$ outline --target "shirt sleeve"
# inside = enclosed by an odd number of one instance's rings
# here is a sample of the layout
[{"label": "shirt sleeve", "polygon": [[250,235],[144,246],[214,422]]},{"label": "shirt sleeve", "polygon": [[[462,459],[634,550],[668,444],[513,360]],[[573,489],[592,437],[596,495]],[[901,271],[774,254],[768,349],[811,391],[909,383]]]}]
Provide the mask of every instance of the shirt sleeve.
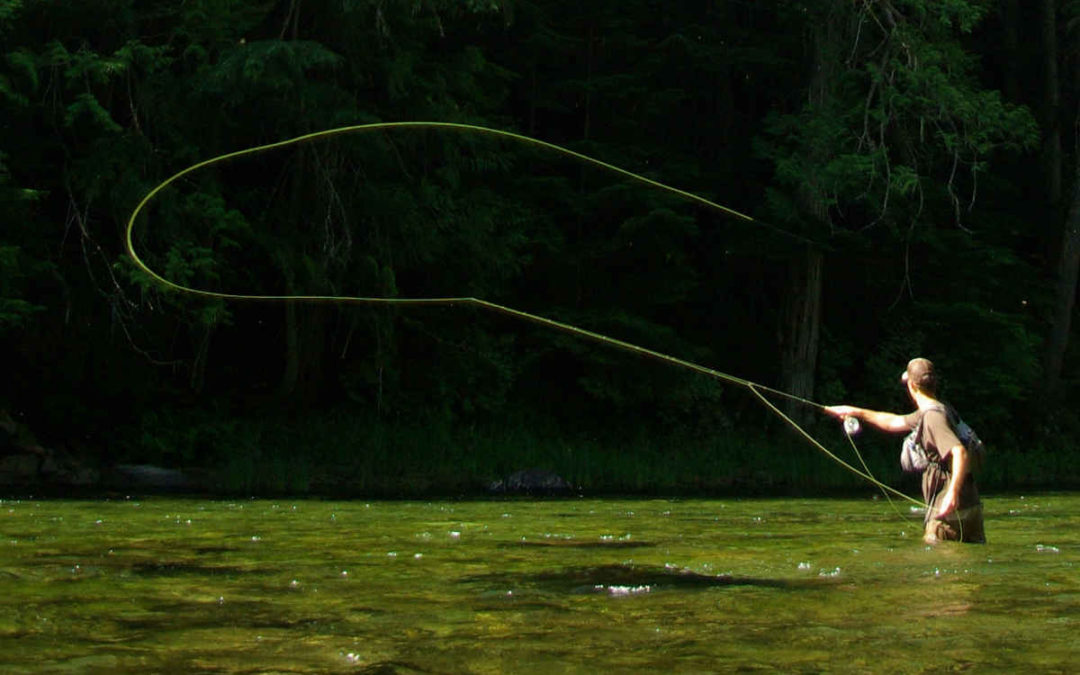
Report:
[{"label": "shirt sleeve", "polygon": [[915,411],[903,416],[903,418],[908,430],[911,431],[915,430],[919,420],[919,411],[915,409]]}]

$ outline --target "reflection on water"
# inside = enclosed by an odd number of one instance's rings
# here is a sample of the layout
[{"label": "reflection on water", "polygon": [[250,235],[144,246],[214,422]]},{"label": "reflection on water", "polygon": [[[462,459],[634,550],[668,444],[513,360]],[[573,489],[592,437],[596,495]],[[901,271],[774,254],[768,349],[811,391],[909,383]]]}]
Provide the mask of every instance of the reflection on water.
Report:
[{"label": "reflection on water", "polygon": [[1080,655],[1075,637],[1080,629],[1080,495],[987,498],[988,545],[923,545],[918,515],[908,520],[874,500],[605,500],[442,502],[209,501],[153,498],[140,501],[4,500],[0,511],[0,672],[466,672],[710,672],[743,669],[791,671],[1069,670]]}]

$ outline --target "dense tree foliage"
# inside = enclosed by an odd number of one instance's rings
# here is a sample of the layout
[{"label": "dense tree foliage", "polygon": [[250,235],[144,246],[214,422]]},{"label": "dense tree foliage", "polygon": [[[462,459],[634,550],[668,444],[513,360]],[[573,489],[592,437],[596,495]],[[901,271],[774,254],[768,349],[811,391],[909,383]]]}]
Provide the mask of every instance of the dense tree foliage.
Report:
[{"label": "dense tree foliage", "polygon": [[[1076,3],[957,0],[701,2],[522,0],[190,0],[186,2],[7,0],[0,8],[0,337],[6,367],[0,407],[43,440],[105,465],[125,461],[208,468],[231,476],[233,489],[318,487],[327,472],[357,489],[469,489],[512,468],[541,463],[595,489],[670,489],[800,482],[808,486],[838,483],[819,458],[745,390],[542,328],[459,308],[225,302],[182,295],[156,287],[123,256],[127,216],[150,188],[181,168],[224,153],[335,127],[381,121],[433,120],[506,129],[556,143],[750,214],[758,221],[745,223],[541,149],[469,132],[413,129],[337,136],[235,160],[191,174],[162,193],[139,224],[136,242],[154,268],[182,284],[242,293],[407,297],[474,296],[550,317],[827,403],[846,401],[889,410],[907,406],[895,379],[908,359],[919,354],[937,360],[952,386],[946,392],[998,454],[991,485],[1078,480],[1076,289],[1080,180],[1072,123],[1077,111]],[[789,409],[832,443],[837,426],[797,404]],[[881,466],[895,472],[892,440],[866,438]]]}]

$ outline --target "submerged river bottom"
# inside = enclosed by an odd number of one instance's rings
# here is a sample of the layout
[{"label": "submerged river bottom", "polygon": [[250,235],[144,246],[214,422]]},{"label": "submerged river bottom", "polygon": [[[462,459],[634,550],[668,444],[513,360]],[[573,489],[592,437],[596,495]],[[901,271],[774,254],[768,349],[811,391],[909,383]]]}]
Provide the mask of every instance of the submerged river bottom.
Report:
[{"label": "submerged river bottom", "polygon": [[289,672],[445,673],[646,672],[922,672],[946,670],[1068,672],[1080,661],[1080,495],[1047,494],[985,498],[988,544],[926,546],[921,540],[921,517],[902,505],[881,500],[625,500],[382,502],[254,499],[239,501],[161,498],[119,501],[6,499],[0,503],[0,668],[4,673]]}]

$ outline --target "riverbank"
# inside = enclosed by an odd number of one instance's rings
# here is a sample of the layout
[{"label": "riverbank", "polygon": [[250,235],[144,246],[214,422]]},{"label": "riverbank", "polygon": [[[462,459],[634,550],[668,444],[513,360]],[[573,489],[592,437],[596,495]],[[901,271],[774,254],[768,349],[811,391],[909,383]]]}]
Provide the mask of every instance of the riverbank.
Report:
[{"label": "riverbank", "polygon": [[[119,492],[391,498],[476,497],[496,494],[694,496],[803,496],[875,494],[877,487],[782,425],[732,428],[710,435],[684,433],[677,429],[603,430],[567,430],[548,425],[501,421],[482,426],[421,419],[389,421],[347,414],[312,414],[290,417],[252,417],[160,416],[154,426],[116,429],[113,437],[95,445],[37,437],[32,429],[0,414],[0,490],[7,494],[81,494]],[[977,476],[982,491],[1080,490],[1080,455],[1033,444],[1022,449],[989,441],[987,460]],[[837,459],[909,494],[918,494],[918,479],[899,470],[897,437],[865,432],[850,442],[835,424],[820,424],[809,431]],[[525,470],[533,473],[526,481],[512,478]]]}]

